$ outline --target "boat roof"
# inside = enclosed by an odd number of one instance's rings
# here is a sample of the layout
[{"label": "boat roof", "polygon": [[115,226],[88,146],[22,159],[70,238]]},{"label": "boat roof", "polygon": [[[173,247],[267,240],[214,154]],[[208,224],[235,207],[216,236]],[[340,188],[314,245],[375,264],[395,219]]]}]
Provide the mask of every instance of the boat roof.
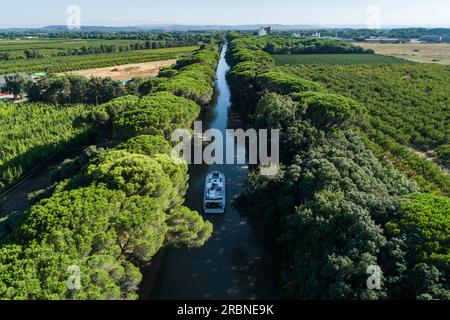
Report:
[{"label": "boat roof", "polygon": [[223,174],[219,172],[213,172],[208,175],[206,184],[205,193],[205,200],[209,201],[214,200],[222,200],[224,197],[224,191],[225,193],[224,187],[225,183]]}]

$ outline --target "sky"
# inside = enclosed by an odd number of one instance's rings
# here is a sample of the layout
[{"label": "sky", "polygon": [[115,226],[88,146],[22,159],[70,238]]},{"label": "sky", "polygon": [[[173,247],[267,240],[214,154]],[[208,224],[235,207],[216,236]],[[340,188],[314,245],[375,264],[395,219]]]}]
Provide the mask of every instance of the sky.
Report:
[{"label": "sky", "polygon": [[67,10],[70,5],[77,5],[80,9],[81,25],[130,26],[153,24],[225,25],[275,24],[329,26],[342,25],[347,26],[373,24],[383,27],[402,26],[450,27],[450,0],[221,0],[93,0],[16,0],[12,1],[0,0],[0,28],[11,27],[37,27],[49,25],[64,25],[69,17]]}]

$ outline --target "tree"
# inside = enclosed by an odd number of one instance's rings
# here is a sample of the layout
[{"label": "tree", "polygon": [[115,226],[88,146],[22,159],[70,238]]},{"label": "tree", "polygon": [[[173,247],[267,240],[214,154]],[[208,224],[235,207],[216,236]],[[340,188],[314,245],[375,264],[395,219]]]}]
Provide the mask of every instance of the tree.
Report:
[{"label": "tree", "polygon": [[117,139],[122,139],[132,137],[139,135],[161,135],[169,139],[175,129],[184,129],[189,128],[200,112],[200,108],[196,103],[185,98],[179,97],[169,92],[159,92],[154,94],[144,97],[138,103],[128,110],[120,114],[118,118],[114,121],[114,134]]},{"label": "tree", "polygon": [[448,144],[440,146],[437,150],[437,155],[440,161],[441,161],[446,165],[450,165],[450,145]]},{"label": "tree", "polygon": [[162,166],[155,160],[147,156],[135,154],[131,154],[124,151],[110,151],[100,155],[93,163],[88,166],[86,171],[87,177],[94,181],[106,183],[110,188],[114,189],[123,190],[129,196],[135,195],[156,197],[154,198],[168,199],[165,195],[171,184],[169,179],[163,170]]},{"label": "tree", "polygon": [[350,121],[355,120],[365,112],[366,108],[361,104],[351,99],[339,95],[323,93],[311,93],[313,92],[302,95],[301,102],[305,116],[308,119],[317,127],[325,131],[329,131],[334,128],[338,127],[342,127],[349,123]]},{"label": "tree", "polygon": [[89,80],[87,86],[87,90],[86,97],[87,103],[94,104],[98,105],[109,101],[115,98],[125,95],[125,89],[123,84],[119,81],[115,81],[110,78],[98,78],[94,77]]},{"label": "tree", "polygon": [[41,58],[45,57],[38,51],[34,49],[25,49],[25,51],[24,51],[26,59],[33,59]]},{"label": "tree", "polygon": [[142,135],[131,139],[119,145],[117,149],[126,151],[130,153],[146,155],[152,157],[158,154],[166,154],[171,155],[172,147],[169,143],[165,138],[161,136],[156,136]]},{"label": "tree", "polygon": [[300,93],[311,91],[320,91],[321,87],[317,83],[306,80],[299,77],[282,72],[274,71],[270,71],[257,76],[256,81],[259,86],[263,92],[273,92],[281,94]]},{"label": "tree", "polygon": [[24,93],[25,93],[27,89],[28,81],[22,74],[14,74],[16,75],[11,75],[5,76],[5,90],[11,92],[14,96],[16,99],[17,97],[21,98]]},{"label": "tree", "polygon": [[187,246],[191,248],[195,247],[199,247],[203,245],[207,239],[209,239],[213,230],[212,224],[204,221],[199,214],[185,207],[181,207],[174,210],[169,214],[167,222],[169,228],[167,238],[170,244],[176,247]]}]

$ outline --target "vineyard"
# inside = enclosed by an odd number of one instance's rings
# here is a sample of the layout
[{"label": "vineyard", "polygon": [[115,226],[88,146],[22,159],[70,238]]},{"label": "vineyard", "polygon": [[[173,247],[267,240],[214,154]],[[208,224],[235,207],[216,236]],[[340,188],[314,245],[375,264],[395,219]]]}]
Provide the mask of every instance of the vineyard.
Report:
[{"label": "vineyard", "polygon": [[0,53],[8,53],[9,59],[24,59],[28,57],[26,53],[31,50],[36,52],[43,57],[50,57],[54,56],[81,53],[87,54],[91,51],[108,50],[118,52],[145,49],[158,49],[170,47],[176,47],[196,45],[198,40],[194,38],[182,40],[173,39],[164,41],[162,40],[128,40],[116,39],[112,40],[102,39],[20,39],[12,40],[0,39]]},{"label": "vineyard", "polygon": [[405,60],[381,55],[371,54],[302,54],[298,55],[274,55],[275,60],[278,65],[286,65],[309,64],[329,64],[333,65],[340,64],[338,65],[361,64],[392,64],[411,63]]},{"label": "vineyard", "polygon": [[30,104],[26,105],[6,104],[0,104],[0,189],[19,178],[22,174],[35,167],[35,166],[65,149],[69,145],[81,140],[85,137],[88,127],[82,125],[77,127],[75,120],[81,116],[85,111],[85,107],[81,105],[68,107],[64,108],[52,105],[44,104]]},{"label": "vineyard", "polygon": [[[281,67],[281,70],[322,84],[328,91],[342,94],[365,104],[369,111],[369,119],[363,130],[370,140],[375,143],[374,150],[381,156],[390,155],[396,163],[412,176],[426,189],[439,190],[448,194],[450,190],[450,181],[448,175],[430,162],[406,147],[410,147],[425,152],[433,151],[450,142],[450,109],[448,91],[448,79],[450,70],[448,66],[421,64],[398,64],[394,65],[302,65]],[[449,159],[437,159],[444,162]]]},{"label": "vineyard", "polygon": [[91,54],[87,56],[72,56],[50,57],[31,59],[26,59],[2,61],[0,68],[0,74],[5,74],[21,72],[32,73],[42,71],[53,73],[85,69],[107,67],[132,63],[139,63],[163,60],[176,59],[182,57],[191,53],[199,47],[194,46],[188,46],[190,47],[169,48],[133,51],[122,53]]}]

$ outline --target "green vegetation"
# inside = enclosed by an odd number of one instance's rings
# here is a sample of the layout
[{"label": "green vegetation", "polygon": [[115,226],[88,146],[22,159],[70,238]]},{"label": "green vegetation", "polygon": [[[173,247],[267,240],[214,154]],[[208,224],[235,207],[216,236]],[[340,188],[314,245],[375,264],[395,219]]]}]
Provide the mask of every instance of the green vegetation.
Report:
[{"label": "green vegetation", "polygon": [[28,85],[28,99],[32,102],[43,102],[62,105],[80,103],[98,105],[119,97],[125,95],[126,91],[125,85],[120,81],[115,81],[110,78],[94,78],[89,79],[81,76],[67,75],[69,76],[54,77],[43,79],[37,82]]},{"label": "green vegetation", "polygon": [[373,54],[373,50],[366,50],[361,47],[355,46],[351,43],[330,39],[311,39],[278,36],[274,37],[263,37],[253,40],[254,44],[258,46],[269,54]]},{"label": "green vegetation", "polygon": [[[20,217],[10,216],[0,221],[0,298],[7,299],[136,299],[138,287],[142,279],[139,268],[151,262],[154,255],[164,246],[180,246],[195,247],[202,246],[212,234],[212,224],[204,221],[200,215],[183,206],[188,180],[188,164],[175,164],[169,154],[172,146],[166,139],[171,130],[180,126],[189,127],[200,111],[200,107],[192,101],[161,89],[155,93],[139,98],[135,96],[125,96],[91,108],[78,120],[85,127],[94,129],[109,142],[107,150],[93,147],[87,149],[75,159],[67,160],[52,174],[55,184],[46,190],[37,192],[32,206]],[[211,47],[195,53],[192,58],[217,57],[217,48]],[[69,279],[75,280],[73,270],[80,270],[80,288],[73,288],[67,285]],[[5,116],[15,117],[18,111],[6,108],[2,112]],[[207,62],[202,59],[197,64],[207,64],[214,68],[217,60],[211,59]],[[181,73],[190,66],[183,60],[183,66],[177,66]],[[37,127],[47,126],[47,130],[58,128],[46,122]],[[20,107],[32,110],[40,105],[29,104]],[[69,117],[60,115],[57,119],[63,119],[70,124]],[[24,119],[18,119],[17,126],[23,127]],[[63,135],[58,131],[53,134],[61,139]],[[52,106],[42,105],[42,112]],[[212,78],[210,71],[203,78]],[[52,107],[56,110],[73,110],[62,108]],[[212,91],[213,81],[208,83]],[[43,144],[44,151],[49,145]],[[41,159],[33,159],[34,164]],[[203,68],[196,68],[198,73]]]},{"label": "green vegetation", "polygon": [[132,137],[138,135],[158,135],[163,136],[169,139],[173,131],[177,129],[189,128],[191,124],[197,117],[200,112],[200,107],[194,102],[185,98],[175,96],[171,93],[167,92],[157,92],[157,93],[144,97],[135,105],[119,115],[119,116],[114,122],[114,136],[122,138]]},{"label": "green vegetation", "polygon": [[280,67],[281,71],[320,83],[330,92],[343,94],[365,104],[369,112],[368,120],[361,126],[363,134],[376,154],[381,158],[386,156],[420,184],[424,190],[436,191],[450,194],[450,178],[436,165],[414,152],[411,148],[427,151],[436,149],[450,141],[450,130],[448,124],[448,74],[450,70],[448,66],[419,64],[375,65],[303,65]]},{"label": "green vegetation", "polygon": [[437,156],[438,158],[444,165],[449,166],[450,166],[450,145],[448,144],[440,146],[437,150]]},{"label": "green vegetation", "polygon": [[171,48],[148,50],[131,51],[124,53],[110,53],[92,54],[87,57],[83,56],[46,57],[35,59],[3,61],[0,67],[0,74],[5,74],[23,72],[30,73],[44,71],[51,73],[55,73],[69,71],[113,66],[134,63],[139,63],[163,60],[175,59],[189,54],[199,47],[194,46],[187,47]]},{"label": "green vegetation", "polygon": [[343,127],[352,121],[356,121],[366,111],[364,106],[353,100],[345,97],[332,94],[316,93],[305,93],[300,99],[304,111],[304,117],[309,120],[316,127],[326,132],[327,132],[337,127]]},{"label": "green vegetation", "polygon": [[92,54],[125,52],[139,50],[159,49],[177,47],[193,46],[197,45],[197,39],[192,39],[178,40],[174,39],[161,41],[156,40],[120,40],[98,39],[70,39],[72,38],[48,39],[28,39],[6,40],[0,40],[0,58],[5,57],[1,60],[35,59],[36,58],[77,55],[88,55]]},{"label": "green vegetation", "polygon": [[160,92],[164,91],[171,92],[178,96],[193,100],[198,104],[202,106],[207,105],[211,100],[213,96],[213,88],[211,84],[215,76],[215,70],[218,58],[218,51],[207,48],[203,48],[187,59],[181,59],[173,68],[167,68],[161,72],[160,78],[150,80],[141,84],[140,89],[140,94],[148,94],[154,92]]},{"label": "green vegetation", "polygon": [[15,98],[20,97],[24,94],[27,88],[28,84],[28,80],[25,75],[21,74],[15,74],[13,75],[9,75],[5,76],[5,84],[4,88],[1,88],[13,94]]},{"label": "green vegetation", "polygon": [[35,166],[67,148],[71,145],[75,146],[83,143],[89,130],[89,126],[83,125],[77,121],[85,111],[85,107],[80,105],[62,108],[53,105],[39,104],[29,104],[21,105],[5,103],[0,103],[0,190],[17,179],[23,174],[35,167]]},{"label": "green vegetation", "polygon": [[282,35],[290,36],[293,32],[299,36],[306,37],[316,33],[320,33],[322,37],[337,37],[345,39],[353,39],[358,41],[362,41],[371,37],[379,37],[396,38],[400,40],[415,39],[425,36],[433,35],[438,36],[445,36],[450,34],[450,28],[404,28],[382,29],[355,29],[351,28],[341,29],[332,29],[300,30],[279,32]]},{"label": "green vegetation", "polygon": [[[315,65],[310,78],[292,70],[309,67],[276,67],[272,58],[264,53],[254,38],[232,35],[228,59],[232,65],[229,76],[234,102],[246,101],[240,108],[250,113],[255,128],[280,129],[281,163],[280,172],[275,176],[263,176],[255,169],[249,175],[246,191],[236,199],[235,205],[244,214],[263,227],[272,241],[278,256],[285,298],[305,299],[450,299],[448,247],[450,221],[448,217],[450,210],[448,197],[430,193],[416,194],[420,188],[392,165],[377,158],[369,148],[374,147],[361,129],[369,126],[368,122],[375,118],[372,114],[395,113],[394,105],[383,111],[383,100],[376,111],[370,104],[370,90],[363,90],[357,85],[369,82],[358,81],[358,71],[348,74],[354,77],[351,89],[361,95],[344,97],[336,94],[345,91],[315,92],[302,87],[279,90],[280,79],[290,79],[288,83],[299,82],[304,79],[321,82],[326,90],[328,82],[319,80],[327,76],[345,85],[346,80],[325,72],[331,68],[347,68],[343,66]],[[430,82],[431,74],[418,75],[418,79],[427,78],[430,94],[420,99],[422,92],[416,84],[411,84],[418,92],[410,101],[434,101],[433,110],[422,110],[430,114],[438,110],[436,117],[442,119],[447,94],[441,81]],[[380,290],[369,290],[366,284],[369,266],[378,266],[382,272],[382,285]],[[370,83],[376,86],[390,76],[386,69],[405,68],[410,65],[364,65],[360,68],[381,69],[379,77]],[[440,171],[431,184],[445,187],[447,177]],[[397,85],[386,92],[387,95],[403,86]],[[423,164],[422,170],[428,174],[433,170]],[[397,118],[397,127],[401,127],[402,121]],[[264,73],[277,75],[263,78]],[[433,166],[430,161],[423,159],[429,166]],[[259,48],[252,56],[248,53]],[[377,92],[382,98],[384,90]],[[360,66],[351,66],[356,71]],[[404,99],[409,99],[405,92]]]},{"label": "green vegetation", "polygon": [[404,272],[398,284],[410,298],[418,297],[419,299],[428,300],[435,298],[450,300],[450,294],[448,288],[448,272],[450,268],[450,255],[449,251],[450,231],[450,198],[428,194],[415,194],[407,197],[401,204],[399,216],[396,220],[388,222],[385,227],[392,242],[398,243],[409,248],[408,255],[397,256],[396,263],[404,265],[409,272]]},{"label": "green vegetation", "polygon": [[406,60],[375,54],[363,54],[365,55],[357,54],[301,54],[293,55],[285,54],[283,55],[275,55],[273,56],[278,65],[287,65],[310,64],[329,64],[333,65],[374,64],[394,64],[413,63]]},{"label": "green vegetation", "polygon": [[272,71],[270,72],[263,73],[256,78],[257,84],[261,87],[263,91],[276,92],[282,94],[287,94],[291,92],[320,91],[320,86],[313,82],[305,80],[295,76],[286,73],[278,72],[274,72]]}]

